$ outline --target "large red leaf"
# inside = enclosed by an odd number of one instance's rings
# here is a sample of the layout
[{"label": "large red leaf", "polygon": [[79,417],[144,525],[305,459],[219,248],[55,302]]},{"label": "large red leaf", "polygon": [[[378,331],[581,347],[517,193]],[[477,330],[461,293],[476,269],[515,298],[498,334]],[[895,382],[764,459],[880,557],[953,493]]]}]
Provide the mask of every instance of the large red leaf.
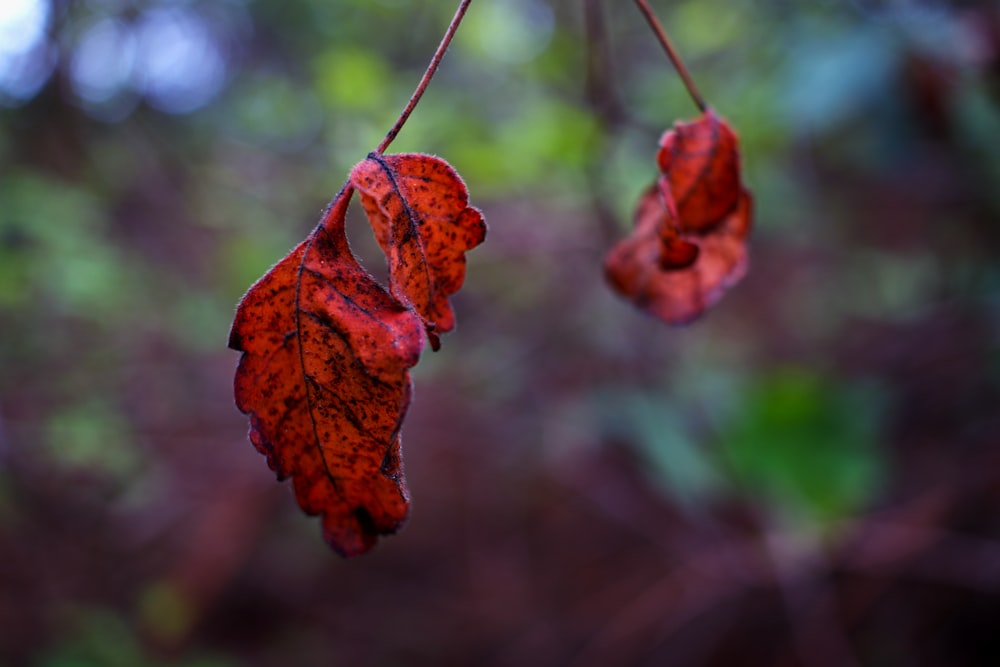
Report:
[{"label": "large red leaf", "polygon": [[[357,166],[313,233],[253,286],[240,303],[230,336],[230,347],[243,352],[234,382],[237,407],[251,416],[250,439],[282,479],[291,475],[299,505],[308,513],[322,515],[325,539],[342,555],[357,555],[371,548],[379,535],[396,531],[407,517],[408,501],[400,454],[400,430],[411,396],[409,369],[418,362],[426,334],[436,349],[439,334],[455,328],[454,315],[447,297],[459,289],[465,276],[465,252],[483,241],[486,227],[480,212],[469,206],[465,184],[445,161],[428,155],[372,155]],[[390,294],[360,266],[351,252],[345,233],[345,211],[356,188],[378,239],[390,262]]]},{"label": "large red leaf", "polygon": [[466,265],[465,252],[482,243],[485,237],[486,227],[481,211],[469,206],[468,192],[462,180],[450,165],[437,157],[421,154],[382,155],[374,152],[352,169],[350,181],[359,192],[377,239],[389,259],[390,291],[401,302],[412,307],[423,320],[432,346],[436,350],[439,346],[439,335],[455,328],[455,317],[448,298],[463,285]]},{"label": "large red leaf", "polygon": [[671,324],[682,324],[697,318],[745,275],[747,267],[746,237],[751,227],[752,197],[741,183],[737,137],[725,122],[708,109],[699,119],[689,123],[678,123],[663,136],[657,160],[662,172],[661,178],[643,194],[636,212],[634,231],[610,251],[605,260],[606,277],[613,288],[643,310]]},{"label": "large red leaf", "polygon": [[249,291],[239,305],[228,345],[243,352],[235,377],[235,395],[238,408],[251,416],[250,439],[281,479],[292,476],[298,502],[306,513],[322,515],[324,537],[339,554],[355,555],[372,548],[379,534],[392,533],[400,527],[408,513],[408,497],[400,459],[400,426],[410,401],[411,387],[408,369],[417,362],[423,345],[422,321],[409,309],[392,297],[360,266],[350,250],[345,233],[345,214],[352,192],[345,185],[310,236],[265,275]]}]

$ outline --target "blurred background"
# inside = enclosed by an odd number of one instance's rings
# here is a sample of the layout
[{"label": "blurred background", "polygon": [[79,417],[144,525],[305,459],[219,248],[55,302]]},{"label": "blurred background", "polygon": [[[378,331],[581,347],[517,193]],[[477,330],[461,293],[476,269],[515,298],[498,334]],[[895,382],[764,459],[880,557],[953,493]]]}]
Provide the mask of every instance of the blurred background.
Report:
[{"label": "blurred background", "polygon": [[[486,244],[470,254],[466,287],[455,299],[459,328],[415,368],[416,395],[404,431],[404,452],[413,504],[408,526],[361,559],[340,560],[246,439],[247,421],[233,406],[231,384],[238,355],[225,347],[235,304],[250,284],[308,233],[352,166],[377,144],[411,93],[456,6],[451,0],[3,0],[0,4],[0,665],[7,667],[369,665],[802,665],[1000,665],[1000,3],[934,0],[653,0],[707,99],[741,134],[746,179],[757,200],[750,275],[700,321],[670,330],[615,298],[602,283],[601,256],[630,227],[632,206],[655,174],[656,142],[664,129],[696,111],[633,3],[589,0],[476,0],[431,87],[392,150],[439,153],[462,173],[491,227]],[[368,268],[384,273],[362,214],[355,210],[349,232]]]}]

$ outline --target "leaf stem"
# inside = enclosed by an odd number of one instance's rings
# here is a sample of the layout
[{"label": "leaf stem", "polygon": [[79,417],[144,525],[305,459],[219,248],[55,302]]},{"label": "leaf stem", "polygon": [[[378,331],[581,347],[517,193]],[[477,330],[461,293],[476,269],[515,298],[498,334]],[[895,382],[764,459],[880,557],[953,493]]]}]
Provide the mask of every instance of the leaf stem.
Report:
[{"label": "leaf stem", "polygon": [[394,140],[413,111],[438,68],[448,47],[466,12],[472,0],[462,0],[449,26],[411,98],[393,126],[375,150],[379,154],[383,153],[390,143]]},{"label": "leaf stem", "polygon": [[674,67],[684,83],[692,99],[701,112],[705,112],[708,106],[692,79],[686,67],[676,51],[662,26],[654,14],[646,0],[635,0],[636,4],[645,17],[666,52]]}]

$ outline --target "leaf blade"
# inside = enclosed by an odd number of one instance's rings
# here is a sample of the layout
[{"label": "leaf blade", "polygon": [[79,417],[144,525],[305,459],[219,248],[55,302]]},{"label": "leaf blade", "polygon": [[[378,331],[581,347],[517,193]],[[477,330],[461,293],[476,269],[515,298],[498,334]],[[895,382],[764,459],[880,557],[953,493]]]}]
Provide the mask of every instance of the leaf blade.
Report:
[{"label": "leaf blade", "polygon": [[468,191],[463,181],[449,164],[437,157],[421,154],[382,155],[373,153],[351,170],[350,182],[358,191],[378,241],[389,261],[390,291],[399,301],[412,307],[422,319],[433,349],[439,349],[439,335],[455,329],[455,316],[448,297],[458,291],[464,282],[466,263],[465,253],[485,241],[486,225],[481,212],[470,205]]},{"label": "leaf blade", "polygon": [[324,536],[335,550],[346,556],[361,554],[373,546],[379,535],[395,532],[408,516],[408,494],[402,472],[399,430],[412,394],[409,368],[416,364],[424,342],[420,319],[390,295],[358,264],[347,243],[344,221],[352,190],[345,186],[309,237],[251,287],[239,304],[230,337],[230,347],[243,352],[233,384],[238,409],[251,416],[250,439],[280,478],[292,477],[297,502],[306,513],[322,516]]}]

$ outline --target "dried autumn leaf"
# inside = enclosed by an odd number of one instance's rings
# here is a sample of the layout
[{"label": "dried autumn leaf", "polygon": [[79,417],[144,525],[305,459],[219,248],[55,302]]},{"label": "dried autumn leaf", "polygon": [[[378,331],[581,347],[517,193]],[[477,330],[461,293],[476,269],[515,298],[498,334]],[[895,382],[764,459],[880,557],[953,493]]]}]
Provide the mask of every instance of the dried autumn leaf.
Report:
[{"label": "dried autumn leaf", "polygon": [[666,176],[677,212],[680,231],[684,233],[702,232],[712,228],[736,207],[741,191],[738,139],[732,129],[709,108],[699,119],[688,123],[677,123],[661,137],[657,161],[661,173]]},{"label": "dried autumn leaf", "polygon": [[[353,169],[350,179],[309,237],[254,285],[240,303],[230,336],[230,347],[243,352],[234,382],[238,408],[251,416],[250,439],[280,478],[292,477],[298,502],[306,513],[322,515],[324,538],[342,555],[357,555],[371,548],[380,534],[396,532],[408,514],[408,498],[400,455],[400,430],[411,396],[409,369],[417,363],[424,344],[424,331],[436,348],[439,334],[455,328],[454,316],[447,297],[459,289],[465,276],[465,252],[484,240],[486,225],[479,210],[468,206],[468,191],[454,170],[440,158],[418,154],[386,156],[374,153]],[[346,209],[356,187],[379,242],[389,258],[391,293],[386,291],[360,266],[350,250],[345,231]]]},{"label": "dried autumn leaf", "polygon": [[745,275],[747,267],[746,237],[751,227],[752,197],[741,184],[737,136],[711,109],[691,123],[678,123],[663,136],[657,160],[663,176],[642,195],[635,217],[636,225],[632,233],[609,252],[605,260],[605,273],[610,285],[638,307],[670,324],[683,324],[697,318]]},{"label": "dried autumn leaf", "polygon": [[373,153],[352,169],[350,181],[358,191],[379,243],[389,260],[390,291],[399,301],[412,307],[422,319],[433,349],[439,349],[439,335],[452,330],[456,324],[448,297],[463,285],[466,265],[465,252],[484,242],[486,227],[481,211],[469,206],[468,192],[462,180],[450,165],[437,157],[421,154],[382,155]]},{"label": "dried autumn leaf", "polygon": [[665,261],[661,231],[670,215],[658,187],[652,186],[643,196],[636,213],[636,226],[631,235],[614,247],[605,260],[606,275],[611,285],[620,293],[633,301],[637,307],[670,324],[681,324],[691,321],[719,300],[726,290],[736,283],[745,275],[747,264],[745,237],[749,228],[751,200],[750,195],[744,191],[735,210],[707,234],[680,238],[679,242],[689,244],[697,249],[696,259],[691,263]]},{"label": "dried autumn leaf", "polygon": [[292,476],[298,503],[306,513],[322,516],[324,538],[342,555],[359,555],[373,546],[379,534],[393,533],[404,522],[408,511],[408,496],[400,459],[400,426],[410,401],[411,385],[408,369],[417,363],[423,345],[422,324],[417,316],[391,296],[358,264],[347,243],[344,219],[352,190],[345,186],[309,237],[259,280],[239,303],[228,346],[243,352],[235,377],[236,406],[251,417],[250,439],[281,479]]}]

